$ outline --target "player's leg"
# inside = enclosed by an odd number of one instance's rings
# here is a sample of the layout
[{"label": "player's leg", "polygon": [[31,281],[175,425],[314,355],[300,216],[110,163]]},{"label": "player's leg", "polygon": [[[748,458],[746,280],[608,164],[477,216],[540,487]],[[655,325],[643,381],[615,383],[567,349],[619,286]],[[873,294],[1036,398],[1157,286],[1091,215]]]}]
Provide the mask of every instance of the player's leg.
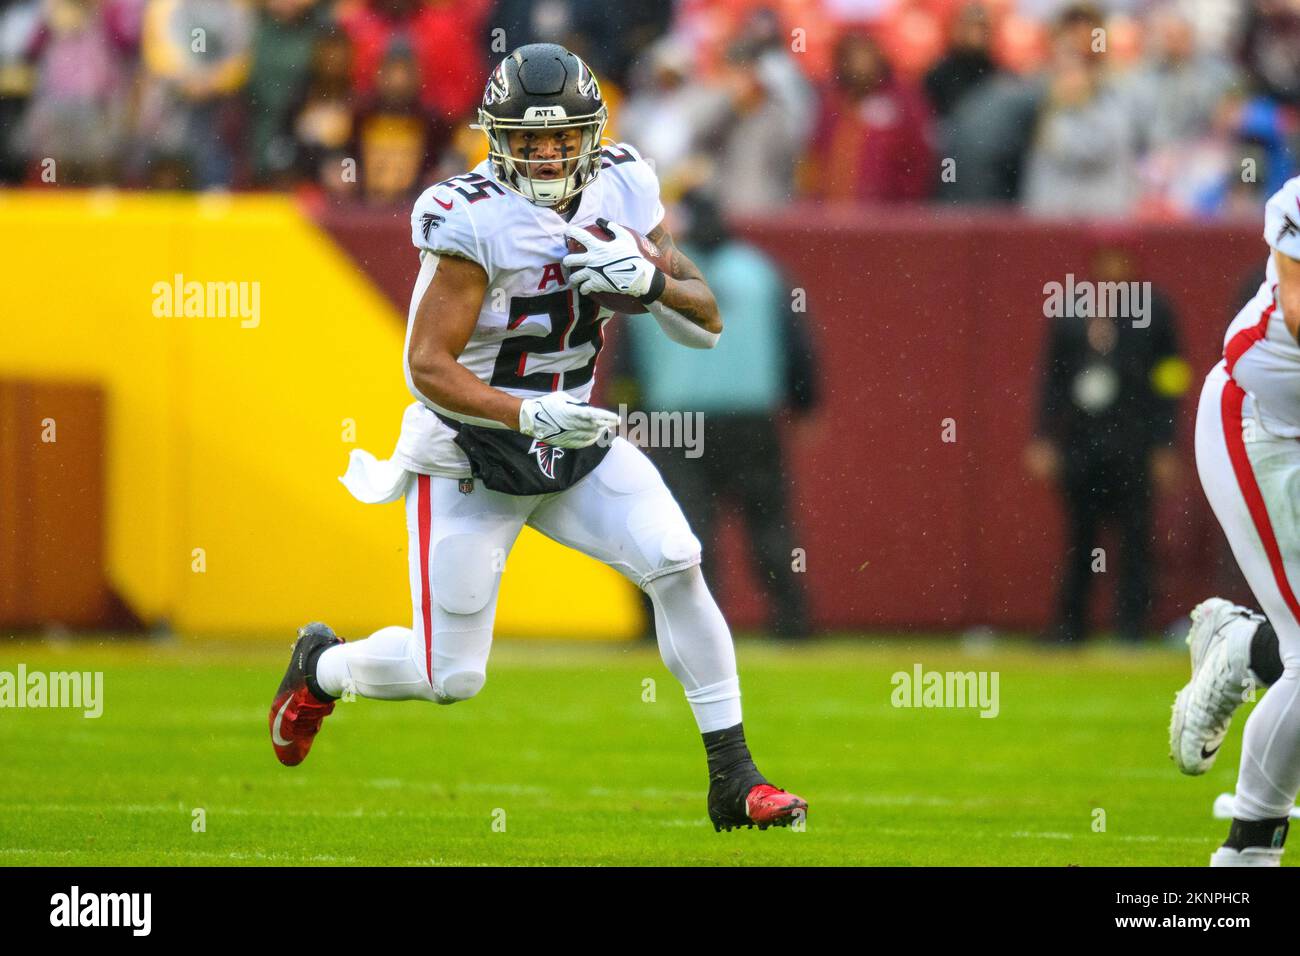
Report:
[{"label": "player's leg", "polygon": [[[1300,780],[1300,613],[1291,582],[1300,580],[1300,539],[1294,533],[1300,514],[1293,499],[1300,484],[1300,443],[1274,439],[1248,424],[1243,435],[1243,404],[1247,397],[1219,366],[1207,378],[1198,412],[1196,443],[1198,468],[1203,486],[1242,571],[1276,632],[1283,672],[1247,719],[1232,827],[1227,841],[1212,858],[1215,865],[1277,865]],[[1253,634],[1249,646],[1242,635],[1224,643],[1228,665],[1221,676],[1240,695],[1241,682],[1251,680]]]},{"label": "player's leg", "polygon": [[456,479],[415,476],[406,493],[410,573],[415,627],[385,627],[364,639],[345,644],[321,623],[302,629],[288,671],[273,704],[270,718],[273,747],[282,763],[295,766],[305,758],[322,723],[345,692],[385,701],[417,699],[447,704],[473,697],[484,684],[500,571],[534,498],[514,498],[481,488],[461,496]]},{"label": "player's leg", "polygon": [[665,664],[682,685],[704,741],[710,774],[709,814],[716,827],[786,825],[806,811],[806,802],[771,785],[757,770],[744,740],[739,684],[730,632],[700,572],[701,546],[653,464],[636,447],[619,438],[601,464],[578,484],[542,502],[527,522],[543,534],[611,565],[647,592],[654,606],[657,641]]},{"label": "player's leg", "polygon": [[321,655],[316,677],[325,694],[336,696],[350,690],[364,697],[389,700],[422,699],[446,704],[473,697],[484,685],[500,578],[506,557],[522,526],[528,510],[536,499],[504,495],[479,486],[462,495],[457,479],[416,475],[407,494],[408,555],[413,611],[413,628],[386,627],[365,639],[331,648]]}]

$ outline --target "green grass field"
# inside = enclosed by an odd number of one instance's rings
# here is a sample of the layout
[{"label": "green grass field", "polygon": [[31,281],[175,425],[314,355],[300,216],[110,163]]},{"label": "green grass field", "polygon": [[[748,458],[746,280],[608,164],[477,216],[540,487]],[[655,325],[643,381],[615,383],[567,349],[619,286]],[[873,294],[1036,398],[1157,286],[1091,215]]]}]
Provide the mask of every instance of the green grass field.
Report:
[{"label": "green grass field", "polygon": [[[953,642],[836,641],[797,650],[745,639],[738,643],[748,736],[759,765],[772,780],[810,799],[807,829],[714,833],[704,814],[705,772],[701,743],[679,687],[649,646],[586,647],[498,641],[484,691],[475,700],[445,707],[413,702],[340,702],[306,764],[290,770],[276,763],[268,740],[266,711],[287,659],[288,639],[272,647],[78,641],[57,648],[38,642],[0,642],[0,670],[103,670],[105,703],[99,720],[68,710],[0,709],[0,865],[285,864],[402,865],[1204,865],[1227,825],[1210,817],[1214,795],[1232,789],[1240,743],[1240,714],[1215,770],[1201,779],[1182,778],[1167,759],[1165,736],[1171,696],[1185,678],[1186,656],[1163,648],[1136,653],[1105,645],[1079,653],[1043,652],[1016,644],[967,655]],[[893,708],[891,675],[921,662],[927,670],[998,671],[1001,713],[988,720],[974,710]],[[642,701],[645,679],[655,680],[655,702]],[[205,832],[192,829],[196,808],[204,810]],[[1094,831],[1097,809],[1104,811],[1104,832]]]}]

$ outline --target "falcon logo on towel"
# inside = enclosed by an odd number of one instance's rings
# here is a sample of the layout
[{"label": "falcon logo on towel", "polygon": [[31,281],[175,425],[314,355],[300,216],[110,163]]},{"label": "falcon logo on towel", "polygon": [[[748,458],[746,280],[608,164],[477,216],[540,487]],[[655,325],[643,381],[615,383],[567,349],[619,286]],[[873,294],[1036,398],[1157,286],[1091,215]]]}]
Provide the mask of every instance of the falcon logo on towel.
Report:
[{"label": "falcon logo on towel", "polygon": [[555,465],[559,458],[563,457],[564,450],[548,444],[534,438],[528,453],[536,457],[539,470],[548,478],[555,480]]}]

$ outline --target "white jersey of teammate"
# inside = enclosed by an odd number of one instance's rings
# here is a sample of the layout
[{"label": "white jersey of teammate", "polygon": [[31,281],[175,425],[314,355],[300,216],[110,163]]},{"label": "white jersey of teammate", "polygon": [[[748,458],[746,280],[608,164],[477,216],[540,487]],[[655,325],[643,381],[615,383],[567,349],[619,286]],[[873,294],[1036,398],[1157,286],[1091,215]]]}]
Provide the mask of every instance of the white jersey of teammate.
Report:
[{"label": "white jersey of teammate", "polygon": [[[660,224],[664,215],[657,177],[648,163],[628,144],[607,146],[598,177],[576,197],[577,211],[568,222],[551,208],[536,205],[497,182],[487,160],[470,172],[432,186],[418,198],[412,214],[412,239],[420,254],[423,266],[411,300],[404,357],[407,385],[417,400],[406,409],[393,461],[410,472],[450,477],[468,477],[469,461],[454,441],[454,431],[434,414],[436,407],[415,389],[406,355],[416,310],[433,274],[437,256],[454,255],[474,261],[484,268],[489,281],[474,331],[458,361],[484,383],[523,398],[560,390],[586,401],[594,384],[594,367],[611,313],[570,288],[561,260],[566,254],[566,225],[587,225],[602,217],[645,234]],[[475,425],[501,427],[499,423],[436,411]]]},{"label": "white jersey of teammate", "polygon": [[[1274,260],[1270,254],[1264,282],[1252,300],[1245,305],[1229,327],[1224,339],[1224,357],[1228,374],[1253,398],[1254,413],[1259,423],[1268,433],[1287,438],[1300,437],[1300,343],[1287,331],[1281,303],[1277,298],[1278,276]],[[1270,247],[1292,258],[1300,260],[1300,176],[1290,180],[1268,201],[1265,211],[1264,237]]]}]

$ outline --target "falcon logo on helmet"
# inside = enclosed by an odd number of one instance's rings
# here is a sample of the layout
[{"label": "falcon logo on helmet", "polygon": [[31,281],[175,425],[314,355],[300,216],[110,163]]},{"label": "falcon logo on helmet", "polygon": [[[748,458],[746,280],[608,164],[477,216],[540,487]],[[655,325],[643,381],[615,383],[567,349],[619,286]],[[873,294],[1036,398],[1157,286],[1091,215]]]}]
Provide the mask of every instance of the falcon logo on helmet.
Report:
[{"label": "falcon logo on helmet", "polygon": [[[602,99],[598,81],[586,63],[559,44],[529,44],[513,51],[494,69],[487,84],[475,127],[483,131],[488,141],[489,159],[498,182],[537,205],[554,206],[563,204],[592,183],[600,171],[602,143],[609,113]],[[556,158],[537,159],[527,154],[515,155],[510,148],[509,133],[521,130],[551,130],[576,129],[579,142],[576,152]],[[559,166],[562,174],[549,179],[534,174],[542,165]]]}]

